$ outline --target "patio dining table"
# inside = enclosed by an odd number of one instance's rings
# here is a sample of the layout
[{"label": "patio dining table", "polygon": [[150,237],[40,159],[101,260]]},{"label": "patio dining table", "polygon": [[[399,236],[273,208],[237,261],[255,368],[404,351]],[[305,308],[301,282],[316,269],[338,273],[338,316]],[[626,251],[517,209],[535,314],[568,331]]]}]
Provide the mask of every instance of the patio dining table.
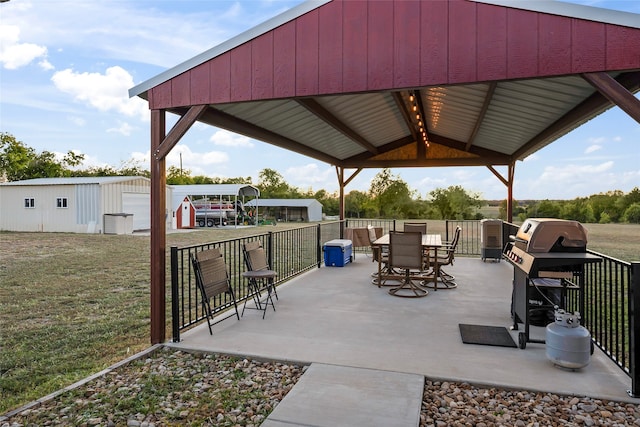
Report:
[{"label": "patio dining table", "polygon": [[[437,259],[437,250],[443,246],[442,239],[440,234],[422,234],[422,246],[424,249],[433,250],[433,255],[434,259]],[[434,281],[434,289],[437,290],[437,281],[440,275],[438,262],[436,262],[433,268],[433,274],[424,276],[422,282],[427,283]],[[390,242],[389,234],[385,234],[372,243],[372,246],[377,246],[381,247],[389,246],[389,240]],[[382,283],[382,266],[381,257],[378,258],[378,283]]]}]

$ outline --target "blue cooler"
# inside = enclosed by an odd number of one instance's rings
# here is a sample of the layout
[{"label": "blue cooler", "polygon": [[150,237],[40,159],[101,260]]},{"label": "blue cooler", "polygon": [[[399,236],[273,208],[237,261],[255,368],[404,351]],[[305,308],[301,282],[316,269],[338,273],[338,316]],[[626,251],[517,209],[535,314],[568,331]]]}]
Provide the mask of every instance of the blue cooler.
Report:
[{"label": "blue cooler", "polygon": [[344,239],[335,239],[325,243],[323,247],[325,266],[333,266],[342,267],[352,261],[352,241]]}]

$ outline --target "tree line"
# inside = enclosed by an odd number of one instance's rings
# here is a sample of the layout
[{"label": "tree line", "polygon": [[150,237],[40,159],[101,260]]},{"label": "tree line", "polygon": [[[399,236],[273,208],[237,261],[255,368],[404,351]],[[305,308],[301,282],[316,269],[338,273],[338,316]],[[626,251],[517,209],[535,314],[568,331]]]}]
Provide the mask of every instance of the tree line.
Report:
[{"label": "tree line", "polygon": [[[345,216],[352,218],[441,219],[456,219],[460,220],[481,219],[485,217],[481,210],[485,206],[496,205],[499,218],[506,220],[506,200],[493,202],[483,200],[481,194],[470,192],[457,185],[431,190],[425,199],[397,175],[385,168],[375,175],[367,191],[351,190],[345,197]],[[149,170],[134,162],[126,162],[117,168],[111,166],[79,168],[85,156],[70,151],[60,159],[49,151],[37,152],[8,133],[0,133],[0,178],[10,181],[47,177],[100,176],[150,176]],[[636,187],[628,193],[617,190],[571,200],[514,201],[514,216],[511,220],[523,221],[529,217],[546,217],[577,220],[586,223],[615,223],[619,222],[640,223],[640,189]],[[286,199],[312,198],[318,200],[323,206],[323,213],[330,216],[339,214],[339,195],[322,189],[318,191],[304,190],[291,185],[275,170],[267,168],[260,171],[258,183],[254,184],[251,177],[213,178],[201,175],[192,176],[191,171],[171,166],[167,170],[167,184],[174,185],[201,184],[253,184],[261,191],[261,198]]]}]

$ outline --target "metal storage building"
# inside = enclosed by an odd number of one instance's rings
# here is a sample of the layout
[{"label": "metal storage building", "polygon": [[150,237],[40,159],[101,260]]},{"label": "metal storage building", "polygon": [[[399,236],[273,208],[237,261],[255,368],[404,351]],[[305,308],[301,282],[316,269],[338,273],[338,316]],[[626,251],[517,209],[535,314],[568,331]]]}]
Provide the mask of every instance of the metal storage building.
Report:
[{"label": "metal storage building", "polygon": [[225,200],[235,200],[239,199],[244,202],[244,197],[257,198],[261,195],[259,189],[249,184],[196,184],[192,185],[172,185],[172,198],[171,209],[176,210],[186,196],[192,198],[202,197],[207,197],[212,200],[224,199]]},{"label": "metal storage building", "polygon": [[277,221],[322,221],[322,204],[315,199],[262,199],[258,200],[253,200],[247,203],[246,207],[251,207],[255,208],[258,204],[258,215],[262,214],[267,207],[270,214],[271,212]]},{"label": "metal storage building", "polygon": [[[0,230],[6,231],[100,233],[105,232],[105,215],[126,213],[133,216],[133,230],[150,229],[150,180],[144,177],[130,176],[118,177],[90,177],[46,178],[0,183]],[[167,186],[167,197],[171,197],[171,187]],[[172,215],[166,215],[169,225]]]}]

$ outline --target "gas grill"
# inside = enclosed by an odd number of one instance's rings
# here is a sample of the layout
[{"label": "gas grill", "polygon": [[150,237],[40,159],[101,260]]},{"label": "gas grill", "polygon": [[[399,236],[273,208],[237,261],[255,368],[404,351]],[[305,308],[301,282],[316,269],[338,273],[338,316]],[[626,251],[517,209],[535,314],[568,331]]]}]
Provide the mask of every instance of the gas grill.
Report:
[{"label": "gas grill", "polygon": [[[540,218],[529,218],[522,225],[515,236],[510,236],[510,240],[505,249],[505,257],[514,267],[514,273],[511,310],[513,321],[513,330],[518,330],[518,323],[524,323],[524,331],[518,334],[519,348],[524,349],[527,342],[544,343],[544,340],[535,340],[530,338],[530,329],[532,310],[552,313],[548,322],[553,322],[553,310],[555,305],[565,310],[568,292],[577,292],[579,312],[584,313],[584,265],[588,263],[601,262],[601,258],[586,252],[587,232],[579,222],[567,220]],[[554,302],[549,296],[556,298]]]}]

